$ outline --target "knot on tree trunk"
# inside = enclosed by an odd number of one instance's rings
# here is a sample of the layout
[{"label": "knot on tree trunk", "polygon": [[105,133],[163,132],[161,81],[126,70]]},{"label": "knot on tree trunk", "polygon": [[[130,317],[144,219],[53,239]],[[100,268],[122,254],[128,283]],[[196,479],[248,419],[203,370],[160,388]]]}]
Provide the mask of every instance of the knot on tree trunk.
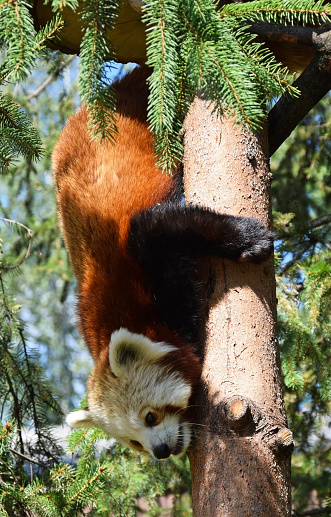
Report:
[{"label": "knot on tree trunk", "polygon": [[230,428],[237,430],[249,427],[255,427],[253,421],[252,415],[248,401],[242,397],[238,396],[234,396],[229,398],[225,401],[223,406],[226,419]]},{"label": "knot on tree trunk", "polygon": [[293,435],[289,428],[284,427],[280,428],[276,434],[272,435],[268,442],[269,447],[275,452],[282,454],[289,454],[292,452],[294,444],[293,443]]},{"label": "knot on tree trunk", "polygon": [[228,429],[240,436],[251,436],[255,435],[276,453],[277,452],[282,454],[286,452],[291,452],[293,447],[293,437],[292,433],[289,429],[278,422],[270,421],[270,417],[262,410],[255,405],[252,401],[242,396],[232,396],[222,400],[219,406],[219,416],[227,423]]}]

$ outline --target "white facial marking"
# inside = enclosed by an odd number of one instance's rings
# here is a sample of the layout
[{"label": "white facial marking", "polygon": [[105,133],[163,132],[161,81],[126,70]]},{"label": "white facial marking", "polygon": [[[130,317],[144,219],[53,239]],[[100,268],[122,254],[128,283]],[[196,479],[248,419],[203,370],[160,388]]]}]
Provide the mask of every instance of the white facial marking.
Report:
[{"label": "white facial marking", "polygon": [[[101,378],[92,375],[88,396],[88,410],[82,410],[69,414],[66,421],[73,427],[99,427],[125,445],[138,450],[144,450],[159,459],[167,458],[171,454],[183,454],[188,448],[191,437],[190,423],[183,418],[183,412],[187,406],[191,393],[191,386],[179,373],[160,363],[160,359],[170,352],[176,350],[174,346],[161,342],[154,342],[142,335],[132,333],[122,328],[112,334],[110,343],[109,356],[110,370]],[[156,418],[146,418],[148,413],[157,414]]]}]

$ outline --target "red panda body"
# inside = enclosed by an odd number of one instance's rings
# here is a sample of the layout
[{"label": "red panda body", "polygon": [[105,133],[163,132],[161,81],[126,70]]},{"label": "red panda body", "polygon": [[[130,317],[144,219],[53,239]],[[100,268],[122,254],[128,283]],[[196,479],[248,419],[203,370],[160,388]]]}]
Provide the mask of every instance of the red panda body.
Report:
[{"label": "red panda body", "polygon": [[147,100],[146,69],[138,68],[116,84],[118,136],[115,143],[93,141],[87,128],[87,114],[84,106],[69,120],[54,150],[53,163],[61,225],[78,284],[78,319],[81,333],[94,361],[94,367],[88,382],[88,408],[70,414],[66,420],[73,427],[99,427],[129,447],[148,452],[158,459],[183,454],[190,444],[192,429],[189,408],[192,395],[201,375],[201,366],[194,336],[203,305],[203,298],[197,276],[196,257],[212,254],[233,260],[261,262],[271,254],[273,245],[273,236],[258,220],[219,214],[207,209],[180,202],[178,174],[166,176],[155,165],[152,137],[146,122]]},{"label": "red panda body", "polygon": [[[147,126],[146,117],[147,101],[146,72],[141,75],[130,74],[121,84],[118,97],[118,114],[117,125],[120,136],[115,145],[108,141],[101,143],[92,139],[87,127],[87,113],[84,105],[69,121],[54,150],[53,161],[63,233],[70,255],[79,289],[79,317],[82,334],[93,357],[97,359],[101,350],[108,347],[111,333],[122,326],[139,333],[148,333],[148,320],[156,321],[151,304],[151,295],[146,287],[139,265],[127,254],[127,242],[130,220],[136,213],[168,199],[174,191],[176,179],[161,173],[155,166],[152,136]],[[129,297],[122,297],[123,292],[131,293]]]}]

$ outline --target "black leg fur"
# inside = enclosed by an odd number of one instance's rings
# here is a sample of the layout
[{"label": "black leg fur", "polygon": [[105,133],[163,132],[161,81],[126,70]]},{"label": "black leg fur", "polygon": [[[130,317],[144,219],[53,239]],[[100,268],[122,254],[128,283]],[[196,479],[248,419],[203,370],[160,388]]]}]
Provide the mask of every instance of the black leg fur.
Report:
[{"label": "black leg fur", "polygon": [[258,263],[264,260],[271,254],[273,247],[273,235],[256,219],[219,214],[208,209],[176,203],[168,203],[154,207],[137,214],[131,222],[129,237],[129,251],[142,265],[150,281],[160,315],[166,324],[191,341],[202,310],[202,292],[197,277],[196,260],[199,256],[212,255],[238,261],[250,261]]}]

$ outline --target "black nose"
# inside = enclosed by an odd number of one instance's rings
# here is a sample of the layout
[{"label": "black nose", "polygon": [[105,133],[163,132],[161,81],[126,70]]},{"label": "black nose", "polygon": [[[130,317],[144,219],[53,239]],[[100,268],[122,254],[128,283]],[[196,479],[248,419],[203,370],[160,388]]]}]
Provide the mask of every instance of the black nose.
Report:
[{"label": "black nose", "polygon": [[170,449],[168,445],[164,443],[157,446],[153,449],[153,453],[156,458],[159,459],[164,459],[169,457],[170,455]]}]

